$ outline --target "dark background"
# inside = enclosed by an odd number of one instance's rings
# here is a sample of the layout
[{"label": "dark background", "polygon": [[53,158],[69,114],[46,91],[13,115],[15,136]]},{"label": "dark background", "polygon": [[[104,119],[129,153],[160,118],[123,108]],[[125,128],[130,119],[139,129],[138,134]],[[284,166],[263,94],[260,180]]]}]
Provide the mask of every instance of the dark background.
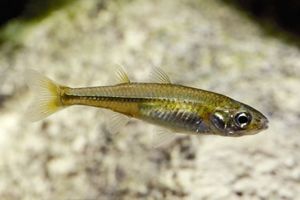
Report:
[{"label": "dark background", "polygon": [[300,36],[300,0],[222,0],[225,2],[251,15],[256,21],[264,26],[274,26],[274,28],[278,28],[284,31],[286,31],[294,35]]},{"label": "dark background", "polygon": [[12,19],[19,17],[23,18],[24,19],[29,19],[41,17],[48,14],[50,12],[71,2],[76,0],[1,0],[0,3],[0,26],[4,25]]},{"label": "dark background", "polygon": [[10,20],[19,16],[23,14],[24,11],[26,6],[30,0],[1,0],[0,3],[0,26],[4,25],[6,23]]},{"label": "dark background", "polygon": [[[300,36],[300,0],[221,0],[229,5],[241,10],[246,13],[253,17],[253,19],[263,26],[272,27],[279,31],[287,32],[292,35],[298,37]],[[17,17],[30,18],[39,16],[50,10],[50,8],[58,7],[72,0],[6,0],[0,0],[0,26],[5,25],[8,21]]]}]

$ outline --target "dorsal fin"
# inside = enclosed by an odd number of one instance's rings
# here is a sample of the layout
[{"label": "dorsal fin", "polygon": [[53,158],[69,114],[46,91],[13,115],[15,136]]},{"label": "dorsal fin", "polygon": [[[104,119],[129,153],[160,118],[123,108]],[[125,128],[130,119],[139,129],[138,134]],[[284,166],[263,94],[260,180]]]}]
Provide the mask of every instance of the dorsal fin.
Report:
[{"label": "dorsal fin", "polygon": [[120,64],[118,64],[115,68],[116,72],[114,73],[116,74],[115,78],[118,84],[119,83],[130,83],[130,80],[126,72],[125,73],[124,67]]},{"label": "dorsal fin", "polygon": [[152,82],[170,84],[171,82],[170,78],[168,76],[162,69],[157,67],[153,67],[151,71],[150,77],[150,81]]}]

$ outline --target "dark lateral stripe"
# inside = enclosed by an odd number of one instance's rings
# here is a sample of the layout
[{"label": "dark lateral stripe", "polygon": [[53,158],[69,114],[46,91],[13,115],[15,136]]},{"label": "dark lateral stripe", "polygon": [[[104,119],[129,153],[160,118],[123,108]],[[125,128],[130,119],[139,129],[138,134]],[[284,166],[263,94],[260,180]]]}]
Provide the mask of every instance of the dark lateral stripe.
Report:
[{"label": "dark lateral stripe", "polygon": [[129,102],[144,102],[158,100],[163,100],[158,98],[156,99],[143,98],[139,98],[121,97],[117,97],[99,96],[88,96],[70,95],[64,95],[63,98],[64,100],[73,99],[83,100],[100,101],[112,101]]}]

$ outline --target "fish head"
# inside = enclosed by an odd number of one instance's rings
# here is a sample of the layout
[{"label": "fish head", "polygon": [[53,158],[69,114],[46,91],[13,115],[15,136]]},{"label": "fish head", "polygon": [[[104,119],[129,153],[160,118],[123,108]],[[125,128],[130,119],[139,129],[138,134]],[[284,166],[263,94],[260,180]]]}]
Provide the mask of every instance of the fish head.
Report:
[{"label": "fish head", "polygon": [[232,108],[218,108],[211,114],[210,119],[212,125],[212,129],[214,133],[219,135],[237,137],[235,136],[251,135],[259,133],[259,132],[268,128],[268,119],[262,113],[255,109],[247,105],[239,103],[239,105]]}]

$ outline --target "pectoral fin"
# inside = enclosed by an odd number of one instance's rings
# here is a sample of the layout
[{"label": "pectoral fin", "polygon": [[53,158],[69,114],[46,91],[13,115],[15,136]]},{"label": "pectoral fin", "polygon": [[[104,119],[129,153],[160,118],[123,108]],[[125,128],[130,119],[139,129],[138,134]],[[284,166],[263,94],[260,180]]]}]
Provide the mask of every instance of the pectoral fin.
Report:
[{"label": "pectoral fin", "polygon": [[177,138],[177,137],[176,133],[172,132],[171,130],[162,128],[158,128],[154,134],[152,140],[152,147],[154,148],[158,148],[169,144]]},{"label": "pectoral fin", "polygon": [[109,132],[113,134],[118,133],[122,127],[123,127],[129,122],[130,118],[130,117],[127,116],[122,114],[113,112],[107,123],[106,127]]}]

